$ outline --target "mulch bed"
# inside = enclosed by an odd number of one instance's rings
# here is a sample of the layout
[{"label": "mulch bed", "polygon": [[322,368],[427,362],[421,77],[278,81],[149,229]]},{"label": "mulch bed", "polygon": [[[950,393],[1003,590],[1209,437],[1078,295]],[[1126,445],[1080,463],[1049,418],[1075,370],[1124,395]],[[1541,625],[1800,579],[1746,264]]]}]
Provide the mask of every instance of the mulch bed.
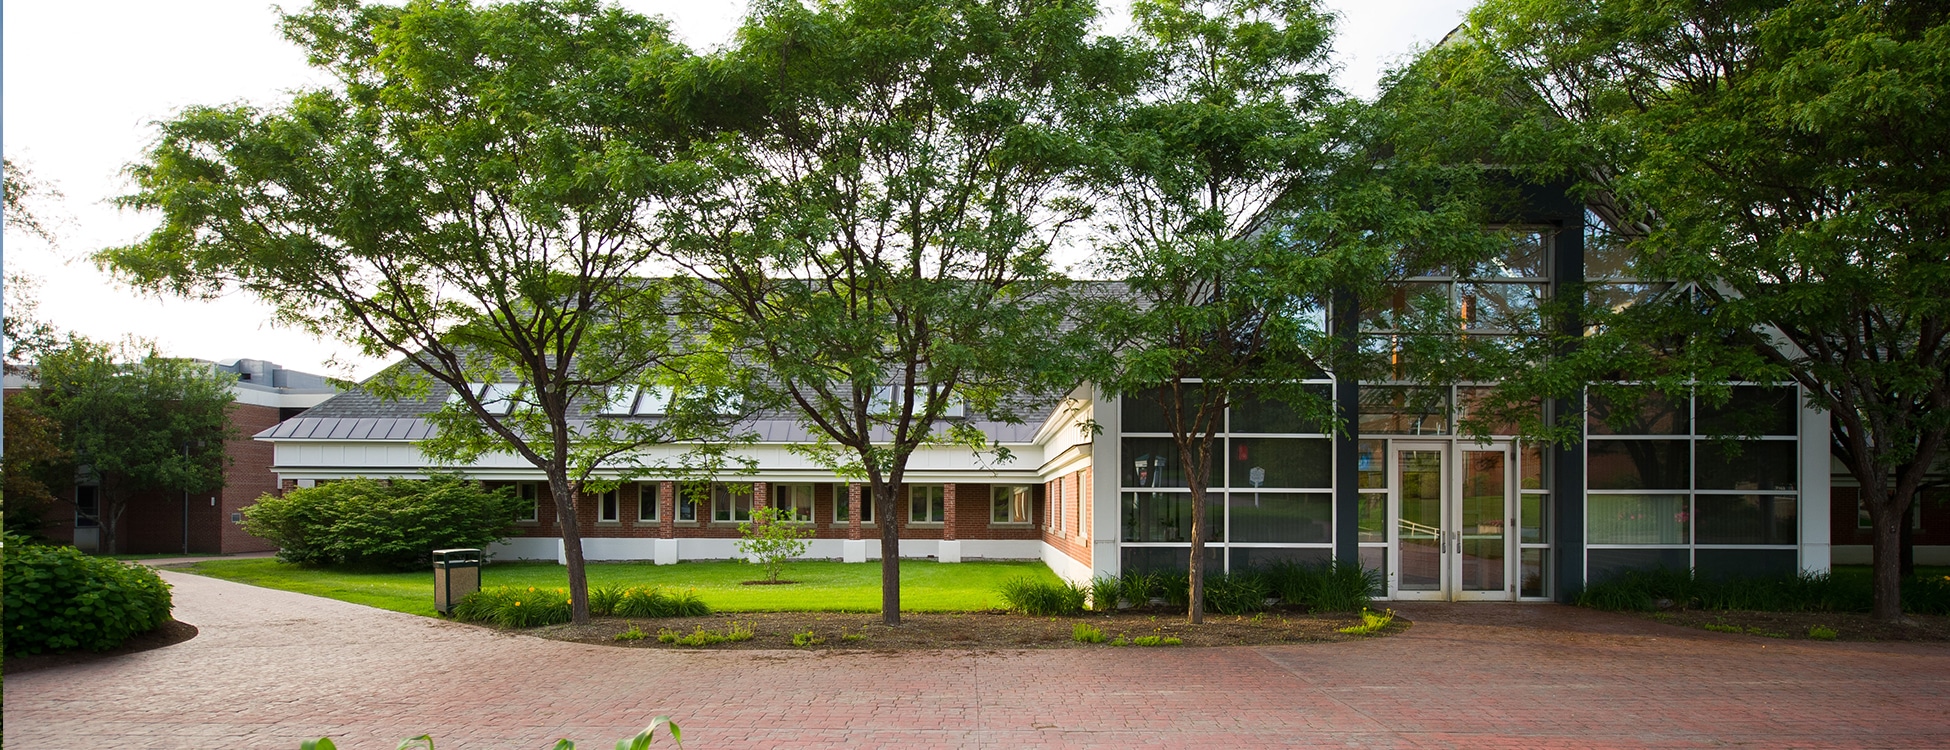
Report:
[{"label": "mulch bed", "polygon": [[1724,632],[1738,632],[1748,636],[1803,640],[1827,640],[1811,638],[1810,631],[1817,626],[1835,631],[1837,641],[1916,641],[1935,642],[1950,641],[1950,617],[1938,615],[1910,615],[1908,623],[1882,623],[1863,613],[1835,613],[1673,610],[1644,614],[1648,619],[1682,626]]},{"label": "mulch bed", "polygon": [[[655,619],[597,618],[588,626],[556,625],[522,631],[527,634],[563,641],[635,648],[689,649],[693,647],[661,643],[655,637],[664,628],[686,635],[699,627],[724,633],[734,622],[752,626],[757,634],[749,640],[702,647],[717,649],[792,649],[794,634],[811,632],[823,642],[807,648],[850,650],[1111,648],[1110,644],[1077,643],[1072,636],[1075,623],[1088,623],[1102,630],[1108,638],[1154,636],[1178,637],[1184,646],[1239,646],[1345,641],[1393,634],[1409,627],[1403,618],[1374,635],[1349,635],[1336,631],[1362,622],[1358,614],[1318,614],[1272,611],[1256,616],[1207,615],[1204,625],[1186,625],[1183,610],[1148,609],[1071,617],[1036,617],[997,611],[954,613],[902,613],[900,627],[882,626],[879,613],[787,612],[726,613],[702,617]],[[649,636],[640,640],[617,641],[615,637],[635,625]]]},{"label": "mulch bed", "polygon": [[60,666],[86,663],[169,646],[189,640],[197,635],[198,630],[195,626],[171,619],[157,629],[133,637],[116,648],[101,652],[77,651],[63,653],[16,656],[6,656],[4,660],[4,674],[13,674]]}]

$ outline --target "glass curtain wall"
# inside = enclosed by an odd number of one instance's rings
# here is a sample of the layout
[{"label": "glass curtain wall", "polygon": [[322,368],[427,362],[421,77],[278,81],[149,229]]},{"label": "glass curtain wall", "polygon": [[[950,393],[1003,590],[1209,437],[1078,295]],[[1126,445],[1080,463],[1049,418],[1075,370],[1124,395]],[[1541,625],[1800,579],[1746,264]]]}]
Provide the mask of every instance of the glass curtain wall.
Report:
[{"label": "glass curtain wall", "polygon": [[1702,576],[1717,577],[1788,573],[1796,569],[1798,544],[1799,456],[1797,435],[1798,391],[1793,385],[1739,384],[1726,404],[1715,406],[1698,397],[1669,398],[1655,394],[1614,399],[1595,394],[1587,397],[1586,581],[1598,582],[1633,569],[1692,569]]},{"label": "glass curtain wall", "polygon": [[[1246,397],[1235,400],[1214,443],[1206,510],[1207,569],[1215,572],[1239,570],[1285,561],[1324,562],[1332,559],[1334,519],[1332,468],[1335,448],[1327,427],[1305,419],[1284,403]],[[1122,569],[1127,571],[1182,570],[1188,566],[1191,520],[1190,487],[1181,457],[1153,391],[1122,397],[1120,492]],[[1331,394],[1331,381],[1323,379],[1306,384],[1324,399]]]}]

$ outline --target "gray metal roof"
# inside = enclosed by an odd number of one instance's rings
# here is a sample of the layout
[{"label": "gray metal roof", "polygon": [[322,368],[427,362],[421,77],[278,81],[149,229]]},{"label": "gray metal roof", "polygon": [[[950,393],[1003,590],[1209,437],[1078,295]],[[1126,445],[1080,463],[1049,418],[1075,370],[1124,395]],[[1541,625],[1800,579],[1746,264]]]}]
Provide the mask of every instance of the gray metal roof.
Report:
[{"label": "gray metal roof", "polygon": [[[256,434],[254,438],[266,440],[418,441],[433,437],[433,429],[422,416],[442,407],[451,389],[436,383],[427,399],[414,401],[387,401],[358,388],[345,391],[291,419]],[[1012,400],[1015,411],[1023,417],[1024,424],[1010,424],[999,420],[977,419],[970,422],[995,441],[1018,444],[1031,443],[1042,422],[1063,401],[1061,397],[1036,398],[1027,396]],[[795,443],[812,441],[817,436],[787,412],[762,413],[738,426],[751,431],[761,443]],[[880,429],[875,439],[891,440],[891,433]],[[604,417],[620,419],[654,419],[650,417]]]}]

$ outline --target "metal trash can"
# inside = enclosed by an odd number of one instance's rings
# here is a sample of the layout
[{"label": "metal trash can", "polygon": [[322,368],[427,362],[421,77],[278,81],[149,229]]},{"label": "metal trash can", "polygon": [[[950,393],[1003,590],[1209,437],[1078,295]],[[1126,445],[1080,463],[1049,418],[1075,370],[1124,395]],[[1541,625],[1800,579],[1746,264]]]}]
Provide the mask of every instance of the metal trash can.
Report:
[{"label": "metal trash can", "polygon": [[434,594],[436,610],[443,614],[450,614],[457,603],[466,596],[479,591],[481,580],[480,576],[483,554],[481,549],[446,549],[432,551],[434,575]]}]

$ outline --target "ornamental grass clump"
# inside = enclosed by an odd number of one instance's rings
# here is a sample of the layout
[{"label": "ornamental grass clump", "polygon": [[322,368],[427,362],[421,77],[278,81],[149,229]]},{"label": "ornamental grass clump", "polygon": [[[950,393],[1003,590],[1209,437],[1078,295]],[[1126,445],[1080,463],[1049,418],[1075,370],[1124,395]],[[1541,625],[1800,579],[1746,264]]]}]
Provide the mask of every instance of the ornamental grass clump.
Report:
[{"label": "ornamental grass clump", "polygon": [[1089,592],[1088,588],[1062,581],[1044,581],[1026,577],[1008,579],[997,589],[1007,609],[1032,616],[1072,616],[1084,612]]},{"label": "ornamental grass clump", "polygon": [[569,597],[565,589],[505,586],[481,590],[469,595],[456,604],[452,615],[460,621],[489,623],[508,628],[525,628],[569,622],[571,618]]},{"label": "ornamental grass clump", "polygon": [[1271,592],[1288,605],[1305,607],[1310,612],[1358,612],[1369,605],[1373,591],[1379,588],[1379,575],[1358,565],[1333,561],[1319,564],[1277,563],[1268,566],[1263,572]]},{"label": "ornamental grass clump", "polygon": [[5,650],[10,656],[85,649],[98,652],[116,647],[136,635],[154,630],[169,621],[172,603],[169,587],[154,571],[144,567],[87,555],[72,547],[32,545],[21,537],[9,535],[4,542],[4,610]]},{"label": "ornamental grass clump", "polygon": [[1263,610],[1270,591],[1266,577],[1248,570],[1231,573],[1207,576],[1204,594],[1206,609],[1219,614],[1236,615]]},{"label": "ornamental grass clump", "polygon": [[711,610],[695,589],[678,590],[657,586],[603,586],[592,589],[590,594],[591,614],[602,616],[660,618],[702,616],[711,614]]}]

